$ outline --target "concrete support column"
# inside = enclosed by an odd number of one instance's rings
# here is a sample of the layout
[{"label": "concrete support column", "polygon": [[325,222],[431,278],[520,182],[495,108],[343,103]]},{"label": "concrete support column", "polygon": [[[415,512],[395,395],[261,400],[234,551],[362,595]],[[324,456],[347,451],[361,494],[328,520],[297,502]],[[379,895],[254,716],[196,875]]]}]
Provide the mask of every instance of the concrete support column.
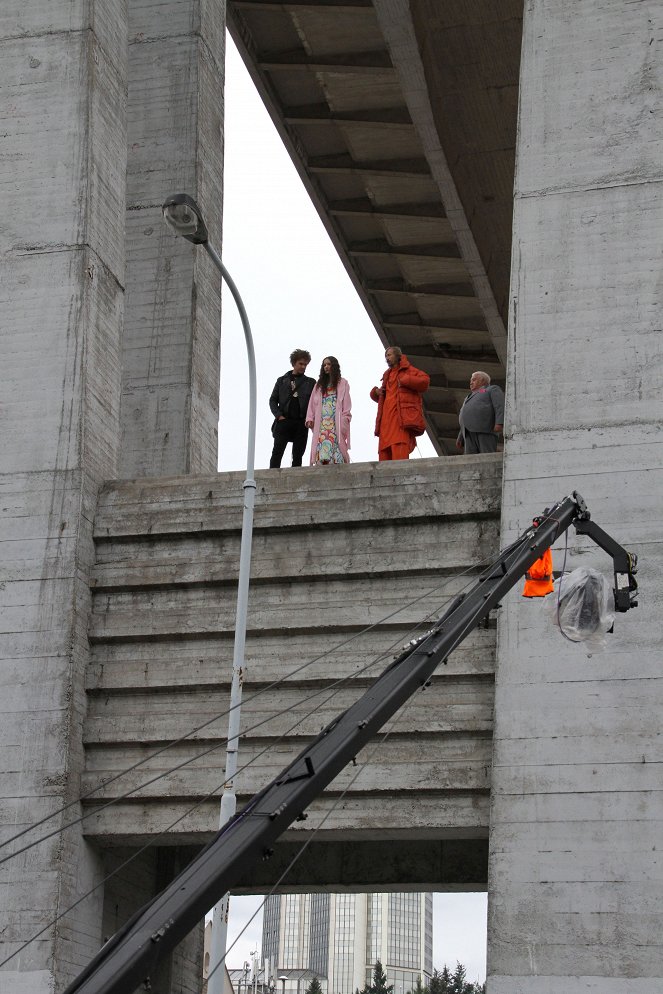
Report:
[{"label": "concrete support column", "polygon": [[[110,877],[105,888],[103,908],[103,939],[108,939],[120,928],[146,903],[169,884],[197,853],[193,847],[153,847],[143,851],[123,847],[106,849],[103,856],[104,873]],[[204,923],[200,922],[175,948],[172,953],[161,960],[149,978],[151,994],[200,994],[202,988]]]},{"label": "concrete support column", "polygon": [[[79,796],[81,768],[92,524],[99,482],[117,474],[120,387],[119,346],[124,290],[124,208],[126,153],[126,30],[124,0],[65,0],[45,4],[39,0],[3,0],[0,16],[0,179],[2,276],[0,280],[1,348],[0,541],[0,756],[0,842]],[[98,862],[76,826],[0,866],[0,960],[5,958],[60,914],[60,920],[0,971],[1,994],[39,994],[60,990],[98,948],[101,935],[100,891],[68,913],[67,909],[101,877]],[[40,831],[51,830],[80,813],[75,805],[66,815],[52,820]]]},{"label": "concrete support column", "polygon": [[[647,994],[663,988],[663,815],[661,721],[663,711],[662,634],[663,411],[660,252],[663,227],[663,7],[655,2],[628,3],[621,0],[526,0],[513,237],[507,425],[501,540],[506,544],[543,508],[576,488],[586,498],[594,519],[640,558],[641,606],[618,620],[604,652],[566,641],[550,625],[540,604],[511,595],[500,613],[490,843],[488,993],[502,994]],[[570,531],[567,569],[593,565],[611,576],[611,561],[594,546]],[[563,568],[564,541],[554,548],[555,569]]]},{"label": "concrete support column", "polygon": [[167,194],[184,191],[199,199],[216,246],[221,243],[223,78],[225,5],[215,0],[171,0],[155,5],[151,0],[133,0],[129,7],[129,82],[127,198],[127,290],[123,350],[121,477],[175,475],[217,471],[220,307],[220,279],[206,254],[173,235],[162,222],[160,207]]}]

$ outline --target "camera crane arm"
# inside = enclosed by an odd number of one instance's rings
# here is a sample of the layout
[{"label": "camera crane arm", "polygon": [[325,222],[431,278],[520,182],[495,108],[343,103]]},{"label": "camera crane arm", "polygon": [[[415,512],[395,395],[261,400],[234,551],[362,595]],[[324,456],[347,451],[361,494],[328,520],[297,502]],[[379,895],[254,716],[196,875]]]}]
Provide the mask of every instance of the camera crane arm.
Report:
[{"label": "camera crane arm", "polygon": [[426,685],[437,667],[479,624],[555,540],[573,524],[579,532],[587,534],[613,557],[615,576],[615,599],[617,611],[625,611],[638,603],[634,600],[636,559],[592,523],[583,498],[575,492],[546,511],[517,541],[500,553],[467,593],[456,596],[435,626],[404,649],[357,702],[331,722],[276,779],[255,796],[234,819],[225,825],[208,845],[161,893],[147,904],[105,944],[93,960],[63,994],[128,994],[148,979],[158,961],[174,948],[225,892],[237,885],[247,864],[271,856],[271,846],[383,726],[416,691]]}]

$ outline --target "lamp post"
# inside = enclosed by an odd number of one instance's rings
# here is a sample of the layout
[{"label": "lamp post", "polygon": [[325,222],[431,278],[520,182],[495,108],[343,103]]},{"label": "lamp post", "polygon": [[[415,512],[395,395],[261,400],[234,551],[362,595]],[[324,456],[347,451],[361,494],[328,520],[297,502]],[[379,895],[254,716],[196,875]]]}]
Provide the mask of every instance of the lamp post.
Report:
[{"label": "lamp post", "polygon": [[250,964],[248,961],[244,961],[243,968],[240,974],[238,981],[238,994],[241,994],[242,986],[248,991],[249,985]]},{"label": "lamp post", "polygon": [[285,994],[285,985],[288,978],[286,975],[282,975],[278,977],[278,978],[282,985],[282,994]]},{"label": "lamp post", "polygon": [[[227,740],[225,778],[220,807],[219,828],[234,816],[236,810],[235,779],[238,763],[238,751],[243,677],[252,538],[256,483],[254,477],[256,420],[256,370],[254,346],[249,321],[240,295],[220,257],[208,240],[208,232],[199,207],[192,197],[180,193],[168,197],[162,207],[163,217],[175,233],[189,241],[204,248],[230,290],[240,315],[246,344],[249,372],[249,416],[246,475],[243,484],[243,507],[230,706]],[[227,893],[214,907],[210,960],[211,967],[208,983],[208,994],[222,994],[224,970],[217,969],[226,952],[229,897]]]},{"label": "lamp post", "polygon": [[251,983],[253,994],[257,994],[258,990],[259,971],[257,949],[250,952],[252,967],[252,983]]}]

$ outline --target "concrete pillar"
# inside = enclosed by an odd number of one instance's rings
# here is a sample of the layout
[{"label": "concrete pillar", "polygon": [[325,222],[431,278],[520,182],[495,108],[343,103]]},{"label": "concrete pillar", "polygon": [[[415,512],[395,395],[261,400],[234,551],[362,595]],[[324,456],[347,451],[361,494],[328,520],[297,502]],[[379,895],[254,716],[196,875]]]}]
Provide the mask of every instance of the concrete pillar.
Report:
[{"label": "concrete pillar", "polygon": [[[161,847],[153,846],[144,851],[121,847],[107,849],[103,856],[104,872],[109,878],[105,887],[103,910],[103,939],[108,939],[132,917],[143,905],[168,885],[197,853],[192,847]],[[151,994],[200,994],[203,981],[203,951],[204,925],[202,921],[178,944],[170,955],[161,960],[149,978]]]},{"label": "concrete pillar", "polygon": [[186,191],[200,202],[214,243],[220,247],[222,202],[222,135],[225,4],[214,0],[170,0],[155,5],[151,0],[133,0],[129,7],[129,79],[127,197],[127,292],[123,346],[121,477],[175,475],[217,471],[220,308],[220,279],[204,252],[175,237],[162,221],[160,207],[168,194]]},{"label": "concrete pillar", "polygon": [[[1,719],[0,842],[78,796],[82,753],[82,721],[85,709],[84,674],[87,660],[88,570],[92,555],[92,523],[99,481],[116,476],[119,433],[119,341],[123,307],[124,249],[126,34],[124,0],[66,0],[45,4],[37,0],[4,0],[0,14],[0,81],[2,85],[0,140],[0,178],[2,277],[0,285],[2,396],[0,462],[0,685]],[[40,994],[61,989],[98,948],[101,931],[99,891],[68,913],[69,906],[99,880],[99,865],[77,826],[0,866],[0,960],[5,958],[60,914],[62,919],[0,970],[1,994]],[[67,816],[52,819],[44,829],[56,829]]]},{"label": "concrete pillar", "polygon": [[[622,0],[528,0],[525,7],[513,243],[507,426],[503,500],[503,544],[509,541],[545,506],[577,488],[586,499],[595,520],[641,558],[639,609],[620,617],[603,653],[566,642],[545,619],[540,604],[512,595],[506,599],[499,626],[490,844],[488,994],[649,994],[663,988],[663,793],[661,789],[663,682],[661,671],[661,533],[663,513],[663,419],[660,251],[663,226],[663,8],[656,2],[627,3]],[[567,567],[596,566],[610,576],[610,559],[571,531]],[[562,569],[564,542],[554,549],[555,569]]]}]

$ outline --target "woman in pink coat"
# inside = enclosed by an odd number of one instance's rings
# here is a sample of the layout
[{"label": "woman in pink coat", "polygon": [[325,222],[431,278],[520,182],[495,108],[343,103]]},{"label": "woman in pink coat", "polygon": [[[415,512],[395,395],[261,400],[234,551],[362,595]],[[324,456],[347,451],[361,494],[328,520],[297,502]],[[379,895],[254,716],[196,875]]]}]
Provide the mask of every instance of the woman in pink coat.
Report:
[{"label": "woman in pink coat", "polygon": [[310,465],[349,462],[351,406],[349,383],[342,378],[339,362],[334,356],[328,356],[322,362],[319,378],[312,392],[306,415],[306,426],[312,429],[312,441],[310,459]]}]

